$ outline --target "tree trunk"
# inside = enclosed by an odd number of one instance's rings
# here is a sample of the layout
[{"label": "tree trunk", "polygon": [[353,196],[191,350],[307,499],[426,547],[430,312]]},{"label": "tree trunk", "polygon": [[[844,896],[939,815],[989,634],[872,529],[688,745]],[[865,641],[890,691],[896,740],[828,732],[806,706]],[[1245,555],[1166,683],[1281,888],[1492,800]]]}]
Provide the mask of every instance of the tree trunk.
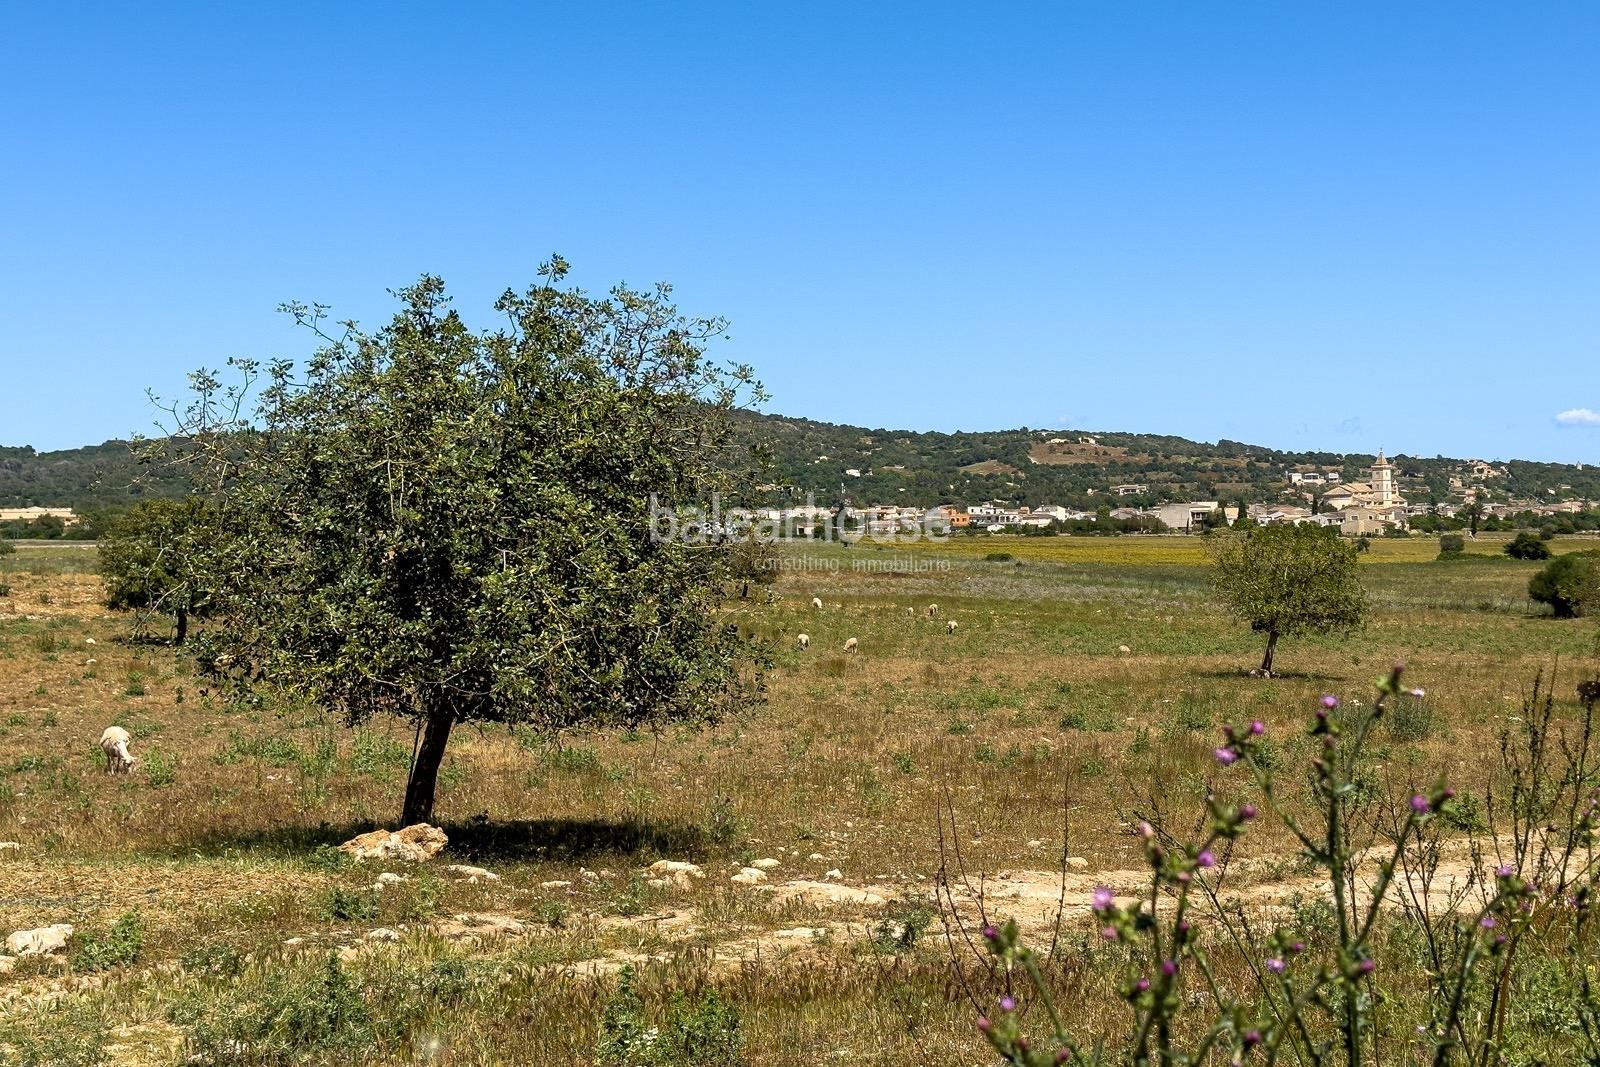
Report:
[{"label": "tree trunk", "polygon": [[432,817],[438,772],[454,722],[453,714],[447,711],[430,714],[423,724],[421,739],[414,755],[407,784],[401,821],[402,827],[430,821]]},{"label": "tree trunk", "polygon": [[1276,629],[1268,630],[1268,639],[1263,661],[1260,670],[1261,675],[1265,677],[1271,676],[1276,646],[1280,635]]},{"label": "tree trunk", "polygon": [[175,643],[179,645],[183,644],[186,640],[188,627],[188,615],[186,610],[180,608],[175,612],[176,626]]}]

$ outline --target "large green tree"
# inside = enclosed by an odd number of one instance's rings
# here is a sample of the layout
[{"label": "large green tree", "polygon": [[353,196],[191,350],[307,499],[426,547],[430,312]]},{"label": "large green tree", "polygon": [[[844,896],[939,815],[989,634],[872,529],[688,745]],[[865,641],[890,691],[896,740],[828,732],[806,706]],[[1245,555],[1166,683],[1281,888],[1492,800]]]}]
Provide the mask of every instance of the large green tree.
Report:
[{"label": "large green tree", "polygon": [[1207,544],[1214,564],[1213,581],[1218,595],[1230,610],[1267,638],[1259,674],[1271,676],[1279,638],[1303,633],[1348,631],[1361,625],[1367,614],[1367,600],[1358,576],[1357,551],[1333,532],[1310,524],[1280,524],[1214,536]]},{"label": "large green tree", "polygon": [[681,317],[664,286],[591,296],[565,285],[566,264],[556,257],[526,292],[507,291],[496,304],[504,325],[477,333],[450,307],[442,282],[430,276],[397,293],[401,307],[387,327],[369,333],[348,322],[332,328],[322,307],[284,307],[322,340],[306,366],[240,364],[246,377],[265,374],[256,416],[239,416],[245,386],[222,389],[216,374],[200,373],[192,402],[172,409],[191,454],[208,459],[220,523],[218,619],[192,641],[208,669],[317,701],[356,721],[387,713],[414,721],[417,735],[401,816],[406,825],[432,818],[438,771],[454,726],[466,722],[520,723],[542,730],[708,721],[755,698],[754,653],[721,611],[738,560],[732,542],[665,537],[652,511],[712,505],[714,495],[741,491],[751,464],[733,440],[730,414],[759,390],[746,367],[724,367],[708,359],[705,345],[725,331],[723,322]]},{"label": "large green tree", "polygon": [[1555,616],[1559,618],[1572,618],[1591,613],[1600,605],[1600,551],[1589,550],[1557,556],[1529,580],[1528,592],[1532,599],[1550,605]]},{"label": "large green tree", "polygon": [[194,497],[183,500],[149,499],[118,515],[99,541],[99,569],[105,581],[107,607],[138,611],[142,620],[151,615],[170,615],[174,619],[176,644],[186,641],[190,617],[204,617],[212,608],[213,592],[207,564],[210,549],[215,546],[213,515],[204,498]]}]

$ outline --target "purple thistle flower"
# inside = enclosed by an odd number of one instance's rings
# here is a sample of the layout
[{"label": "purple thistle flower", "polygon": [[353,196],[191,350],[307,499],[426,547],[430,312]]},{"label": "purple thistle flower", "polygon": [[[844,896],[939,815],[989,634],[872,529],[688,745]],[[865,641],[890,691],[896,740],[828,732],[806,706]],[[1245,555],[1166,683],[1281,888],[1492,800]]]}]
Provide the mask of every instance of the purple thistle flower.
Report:
[{"label": "purple thistle flower", "polygon": [[1102,929],[1101,934],[1102,938],[1109,941],[1114,941],[1118,939],[1119,935],[1115,927],[1108,926]]},{"label": "purple thistle flower", "polygon": [[988,1033],[992,1027],[991,1021],[985,1016],[979,1016],[977,1020],[977,1027],[981,1032]]},{"label": "purple thistle flower", "polygon": [[1141,993],[1148,991],[1150,984],[1149,980],[1145,978],[1140,978],[1135,982],[1134,987],[1135,991]]},{"label": "purple thistle flower", "polygon": [[1484,915],[1479,924],[1482,929],[1493,929],[1497,925],[1496,921],[1492,915]]},{"label": "purple thistle flower", "polygon": [[1243,1041],[1247,1049],[1251,1048],[1261,1043],[1262,1037],[1261,1033],[1257,1030],[1252,1029],[1245,1032],[1243,1036]]},{"label": "purple thistle flower", "polygon": [[1419,794],[1412,797],[1410,803],[1411,808],[1415,814],[1425,814],[1429,811],[1431,806],[1429,800],[1424,796]]},{"label": "purple thistle flower", "polygon": [[1114,902],[1113,892],[1108,886],[1097,886],[1092,895],[1092,905],[1095,911],[1105,911],[1111,908]]},{"label": "purple thistle flower", "polygon": [[1426,691],[1421,687],[1410,689],[1409,693],[1413,698],[1420,699],[1424,698],[1426,695]]},{"label": "purple thistle flower", "polygon": [[1376,966],[1375,961],[1369,958],[1360,961],[1357,968],[1360,974],[1365,975],[1372,973]]},{"label": "purple thistle flower", "polygon": [[1286,969],[1286,964],[1284,960],[1278,957],[1274,957],[1267,960],[1266,963],[1267,969],[1275,974],[1282,974]]},{"label": "purple thistle flower", "polygon": [[1324,695],[1321,699],[1321,704],[1324,709],[1333,710],[1339,706],[1339,702],[1338,698],[1332,695]]},{"label": "purple thistle flower", "polygon": [[1165,977],[1170,977],[1176,974],[1177,968],[1177,963],[1173,960],[1164,960],[1161,964],[1161,972]]},{"label": "purple thistle flower", "polygon": [[1500,878],[1509,878],[1513,876],[1515,872],[1513,866],[1509,864],[1504,864],[1497,868],[1496,875]]},{"label": "purple thistle flower", "polygon": [[1016,1008],[1016,1000],[1012,997],[1008,995],[1000,998],[998,1003],[1001,1009],[1007,1012],[1013,1012]]},{"label": "purple thistle flower", "polygon": [[1214,866],[1215,862],[1214,854],[1210,850],[1205,850],[1200,853],[1196,859],[1197,865],[1202,868],[1210,868]]},{"label": "purple thistle flower", "polygon": [[1266,727],[1264,723],[1260,720],[1256,720],[1251,723],[1250,732],[1252,735],[1259,736],[1265,733]]},{"label": "purple thistle flower", "polygon": [[1305,946],[1303,942],[1296,941],[1290,947],[1290,951],[1295,954],[1299,954],[1305,952]]},{"label": "purple thistle flower", "polygon": [[982,928],[981,935],[987,940],[992,941],[998,938],[998,930],[993,925]]},{"label": "purple thistle flower", "polygon": [[1255,818],[1258,813],[1256,807],[1250,803],[1246,803],[1240,806],[1239,811],[1240,818],[1247,821]]}]

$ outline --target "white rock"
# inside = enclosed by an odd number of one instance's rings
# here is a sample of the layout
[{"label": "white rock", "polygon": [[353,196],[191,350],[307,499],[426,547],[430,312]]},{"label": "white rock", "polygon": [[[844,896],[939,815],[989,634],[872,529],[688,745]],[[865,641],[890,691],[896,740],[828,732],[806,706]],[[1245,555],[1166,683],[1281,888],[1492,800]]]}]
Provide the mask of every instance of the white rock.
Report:
[{"label": "white rock", "polygon": [[1026,847],[1030,849],[1037,850],[1042,848],[1044,844],[1043,840],[1033,839],[1026,842]]},{"label": "white rock", "polygon": [[777,859],[768,857],[756,860],[751,866],[762,871],[770,871],[777,868],[781,865]]},{"label": "white rock", "polygon": [[1076,870],[1084,870],[1088,868],[1089,864],[1085,858],[1076,856],[1067,857],[1066,864],[1069,869]]},{"label": "white rock", "polygon": [[377,884],[395,884],[405,882],[409,880],[407,876],[392,872],[382,872],[377,877]]},{"label": "white rock", "polygon": [[62,951],[74,931],[74,926],[70,924],[55,924],[50,926],[29,930],[15,931],[6,940],[6,948],[9,953],[16,956],[53,954]]},{"label": "white rock", "polygon": [[85,639],[85,645],[93,646],[97,644],[96,640],[91,637]]},{"label": "white rock", "polygon": [[550,880],[539,883],[540,889],[550,890],[554,890],[570,888],[572,884],[569,880]]},{"label": "white rock", "polygon": [[282,946],[288,948],[297,947],[305,942],[305,938],[297,936],[289,938],[282,942]]},{"label": "white rock", "polygon": [[1127,654],[1131,653],[1131,648],[1126,645],[1118,645],[1118,652],[1123,654]]},{"label": "white rock", "polygon": [[0,974],[6,974],[11,972],[16,967],[16,958],[8,955],[0,956]]},{"label": "white rock", "polygon": [[825,881],[841,881],[843,878],[842,870],[835,868],[826,872],[823,877]]},{"label": "white rock", "polygon": [[827,858],[821,853],[814,852],[809,855],[808,859],[812,861],[823,861]]},{"label": "white rock", "polygon": [[766,882],[767,878],[765,871],[754,867],[741,868],[739,873],[732,876],[731,881],[736,884],[755,885]]},{"label": "white rock", "polygon": [[400,933],[392,928],[381,927],[372,929],[366,934],[366,938],[371,941],[392,942],[398,942],[401,938]]},{"label": "white rock", "polygon": [[500,880],[499,876],[481,867],[459,864],[450,864],[443,869],[449,873],[465,879],[472,884],[480,882],[492,883]]},{"label": "white rock", "polygon": [[667,884],[682,888],[690,888],[694,881],[705,878],[703,870],[696,864],[681,861],[661,860],[654,863],[645,872]]},{"label": "white rock", "polygon": [[585,868],[580,868],[579,874],[582,879],[587,882],[594,883],[600,881],[600,875],[593,871]]},{"label": "white rock", "polygon": [[11,851],[20,851],[22,846],[19,842],[11,841],[0,841],[0,852]]},{"label": "white rock", "polygon": [[388,860],[392,859],[410,862],[423,862],[431,859],[446,847],[448,839],[444,832],[426,823],[420,823],[395,831],[377,830],[357,836],[339,846],[339,850],[348,854],[357,860],[377,859]]}]

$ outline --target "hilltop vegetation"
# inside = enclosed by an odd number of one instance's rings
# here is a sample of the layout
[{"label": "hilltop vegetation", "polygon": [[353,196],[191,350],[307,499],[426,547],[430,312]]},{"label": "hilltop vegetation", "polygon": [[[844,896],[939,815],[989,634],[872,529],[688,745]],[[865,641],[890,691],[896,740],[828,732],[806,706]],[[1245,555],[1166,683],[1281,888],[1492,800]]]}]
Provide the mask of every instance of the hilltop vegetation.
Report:
[{"label": "hilltop vegetation", "polygon": [[[750,443],[765,442],[774,460],[767,503],[798,502],[813,493],[818,503],[837,503],[842,493],[852,501],[921,505],[997,500],[1019,505],[1057,504],[1088,509],[1105,502],[1111,484],[1147,484],[1149,492],[1118,499],[1129,505],[1192,499],[1275,501],[1286,491],[1285,468],[1300,465],[1341,469],[1346,480],[1363,479],[1373,454],[1287,451],[1226,440],[1209,444],[1166,435],[1028,429],[947,433],[869,428],[746,411],[739,414],[740,431]],[[0,507],[71,505],[81,512],[123,507],[145,497],[180,497],[188,488],[179,472],[140,466],[129,442],[113,440],[97,446],[42,453],[28,447],[0,448]],[[1512,459],[1500,465],[1506,474],[1484,482],[1495,499],[1600,500],[1600,467]],[[1463,458],[1392,456],[1400,470],[1400,491],[1419,503],[1452,497],[1450,479],[1467,465]]]}]

